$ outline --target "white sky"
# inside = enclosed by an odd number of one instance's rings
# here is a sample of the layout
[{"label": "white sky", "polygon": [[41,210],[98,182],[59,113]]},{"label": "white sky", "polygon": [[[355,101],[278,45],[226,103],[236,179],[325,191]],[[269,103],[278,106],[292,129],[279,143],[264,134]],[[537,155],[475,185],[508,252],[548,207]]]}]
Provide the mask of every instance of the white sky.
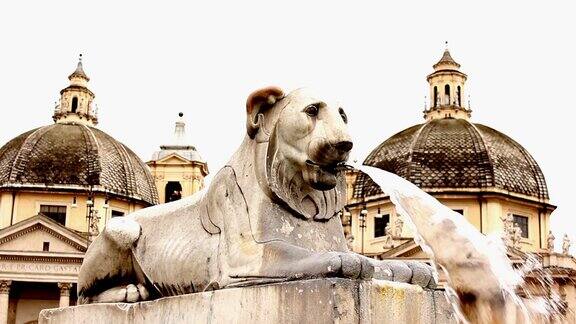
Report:
[{"label": "white sky", "polygon": [[473,121],[493,127],[512,137],[530,151],[545,173],[553,203],[559,206],[552,219],[557,239],[567,231],[576,239],[576,208],[573,197],[576,180],[572,150],[574,143],[576,52],[575,43],[576,19],[570,2],[548,2],[537,5],[527,1],[424,1],[420,2],[398,1],[247,1],[159,2],[161,6],[148,5],[143,1],[90,1],[4,1],[0,8],[0,144],[29,129],[51,123],[54,102],[59,98],[59,91],[68,84],[67,76],[75,69],[78,53],[84,53],[84,69],[91,78],[90,87],[95,93],[100,112],[100,128],[130,147],[145,160],[171,135],[175,118],[179,110],[186,114],[188,135],[215,173],[236,149],[244,135],[246,96],[261,86],[278,85],[288,90],[304,86],[323,89],[344,103],[355,144],[354,156],[361,160],[377,145],[393,134],[423,120],[421,112],[428,87],[425,78],[441,55],[447,39],[452,55],[469,77],[466,89],[471,96]]}]

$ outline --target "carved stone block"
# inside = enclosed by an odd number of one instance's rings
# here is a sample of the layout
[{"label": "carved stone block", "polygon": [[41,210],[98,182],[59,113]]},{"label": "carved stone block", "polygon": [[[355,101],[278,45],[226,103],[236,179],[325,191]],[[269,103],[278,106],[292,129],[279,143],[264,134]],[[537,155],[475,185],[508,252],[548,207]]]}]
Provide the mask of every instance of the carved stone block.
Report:
[{"label": "carved stone block", "polygon": [[91,304],[65,308],[44,310],[40,313],[39,324],[58,323],[65,324],[88,323],[264,323],[440,323],[456,323],[450,306],[441,291],[425,290],[417,286],[378,280],[367,281],[333,278],[335,279],[315,279],[241,288],[235,288],[163,298],[152,301],[128,304],[124,303]]}]

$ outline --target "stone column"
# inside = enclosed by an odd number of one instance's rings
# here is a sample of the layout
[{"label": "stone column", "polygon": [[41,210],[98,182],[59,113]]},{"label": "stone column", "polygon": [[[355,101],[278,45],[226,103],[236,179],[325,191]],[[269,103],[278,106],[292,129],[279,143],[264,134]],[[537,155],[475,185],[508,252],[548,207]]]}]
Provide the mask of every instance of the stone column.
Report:
[{"label": "stone column", "polygon": [[60,290],[60,294],[59,307],[68,307],[70,304],[70,290],[72,286],[72,283],[58,283],[58,287]]},{"label": "stone column", "polygon": [[9,302],[9,294],[10,288],[12,281],[10,280],[0,280],[0,324],[7,324],[8,320]]}]

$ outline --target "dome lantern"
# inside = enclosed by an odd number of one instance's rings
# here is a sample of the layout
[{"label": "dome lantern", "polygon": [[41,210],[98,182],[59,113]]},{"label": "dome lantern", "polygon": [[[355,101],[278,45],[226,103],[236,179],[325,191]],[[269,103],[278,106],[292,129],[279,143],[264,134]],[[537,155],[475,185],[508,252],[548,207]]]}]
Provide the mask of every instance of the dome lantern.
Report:
[{"label": "dome lantern", "polygon": [[455,118],[468,120],[471,115],[471,110],[465,105],[464,98],[465,83],[467,79],[467,75],[459,71],[460,65],[452,57],[447,47],[441,58],[437,63],[433,65],[434,71],[426,77],[430,87],[430,108],[424,111],[424,119],[429,120],[443,118]]},{"label": "dome lantern", "polygon": [[94,126],[98,123],[96,112],[93,106],[93,102],[95,97],[94,93],[86,86],[90,79],[83,70],[82,59],[82,54],[80,54],[77,68],[69,75],[70,85],[60,91],[61,98],[59,103],[56,108],[52,119],[57,123],[73,123]]}]

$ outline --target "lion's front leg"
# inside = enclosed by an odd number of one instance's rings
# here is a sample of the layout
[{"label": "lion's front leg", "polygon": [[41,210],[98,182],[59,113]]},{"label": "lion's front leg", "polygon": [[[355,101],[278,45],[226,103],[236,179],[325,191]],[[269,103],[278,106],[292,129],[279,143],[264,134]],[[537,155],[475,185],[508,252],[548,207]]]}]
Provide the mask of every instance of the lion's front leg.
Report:
[{"label": "lion's front leg", "polygon": [[378,260],[367,258],[374,267],[374,279],[379,279],[413,284],[418,285],[424,288],[435,288],[437,284],[437,280],[435,277],[433,268],[429,265],[423,262],[410,260]]},{"label": "lion's front leg", "polygon": [[314,252],[283,242],[270,242],[264,244],[264,254],[263,263],[259,270],[255,273],[238,273],[232,276],[234,280],[229,286],[244,286],[277,282],[284,281],[316,278],[335,277],[355,279],[369,279],[373,277],[374,271],[374,266],[368,259],[354,253],[348,252]]}]

